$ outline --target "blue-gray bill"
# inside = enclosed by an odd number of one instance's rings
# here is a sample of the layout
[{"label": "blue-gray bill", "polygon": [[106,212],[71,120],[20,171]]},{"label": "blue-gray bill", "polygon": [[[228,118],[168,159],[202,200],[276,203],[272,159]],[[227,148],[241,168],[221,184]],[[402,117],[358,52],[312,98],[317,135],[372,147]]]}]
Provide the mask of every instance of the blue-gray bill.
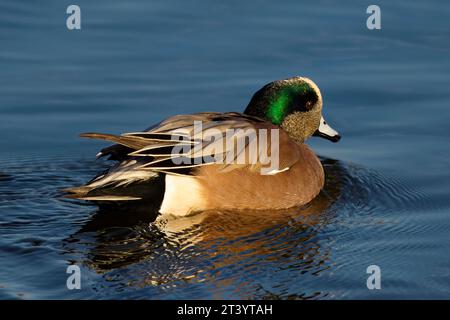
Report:
[{"label": "blue-gray bill", "polygon": [[338,142],[341,138],[341,137],[337,131],[327,124],[327,123],[322,116],[321,118],[319,127],[313,135],[314,136],[322,137],[323,138],[329,140],[333,142]]}]

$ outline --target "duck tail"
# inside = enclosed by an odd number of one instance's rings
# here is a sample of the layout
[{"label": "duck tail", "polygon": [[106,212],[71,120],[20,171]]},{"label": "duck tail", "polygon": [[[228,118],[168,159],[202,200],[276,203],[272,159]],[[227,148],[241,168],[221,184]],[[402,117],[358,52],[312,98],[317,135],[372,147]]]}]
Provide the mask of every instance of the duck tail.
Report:
[{"label": "duck tail", "polygon": [[63,189],[61,191],[65,193],[64,196],[65,198],[74,199],[93,201],[123,201],[140,200],[143,198],[138,197],[123,195],[107,195],[89,194],[94,189],[87,186],[80,186],[76,187]]},{"label": "duck tail", "polygon": [[62,189],[60,191],[64,193],[64,197],[68,198],[79,199],[80,199],[87,195],[90,190],[90,188],[85,186],[77,186],[79,187],[74,187]]},{"label": "duck tail", "polygon": [[148,141],[144,138],[132,136],[121,136],[109,134],[97,133],[82,133],[79,137],[94,139],[104,140],[111,141],[123,146],[136,150],[140,149],[148,145]]}]

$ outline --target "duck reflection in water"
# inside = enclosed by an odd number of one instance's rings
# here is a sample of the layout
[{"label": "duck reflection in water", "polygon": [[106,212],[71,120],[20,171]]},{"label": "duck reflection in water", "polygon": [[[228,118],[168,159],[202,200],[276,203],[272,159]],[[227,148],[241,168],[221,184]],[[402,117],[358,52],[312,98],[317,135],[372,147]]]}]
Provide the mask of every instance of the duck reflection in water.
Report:
[{"label": "duck reflection in water", "polygon": [[347,171],[337,160],[321,159],[326,176],[324,189],[315,199],[303,207],[267,212],[258,210],[232,211],[215,211],[202,212],[188,217],[172,219],[158,216],[158,209],[156,204],[133,202],[133,206],[107,206],[99,204],[99,208],[92,216],[78,231],[65,241],[65,248],[72,253],[78,253],[79,261],[98,273],[103,274],[122,268],[137,266],[132,283],[143,285],[168,285],[179,280],[190,281],[206,281],[214,278],[214,286],[220,287],[221,277],[220,273],[228,268],[244,268],[246,273],[256,273],[262,262],[268,263],[275,262],[278,268],[289,268],[304,272],[319,273],[326,267],[329,256],[329,250],[318,237],[320,231],[334,215],[333,204],[341,198],[341,182]]}]

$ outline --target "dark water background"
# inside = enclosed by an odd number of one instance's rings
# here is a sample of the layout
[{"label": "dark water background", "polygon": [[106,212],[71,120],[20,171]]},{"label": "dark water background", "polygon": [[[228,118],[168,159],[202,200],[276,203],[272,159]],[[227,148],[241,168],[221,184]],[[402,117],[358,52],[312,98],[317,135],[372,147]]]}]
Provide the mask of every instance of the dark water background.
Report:
[{"label": "dark water background", "polygon": [[[360,298],[450,298],[450,170],[450,61],[449,1],[377,1],[382,11],[382,31],[369,31],[366,27],[368,1],[155,1],[77,0],[82,12],[82,31],[68,31],[65,25],[67,1],[0,1],[0,299],[66,298],[314,298],[337,299]],[[78,133],[88,131],[119,133],[142,129],[172,114],[205,111],[241,111],[253,93],[267,82],[296,75],[306,75],[318,83],[324,96],[326,118],[344,137],[338,145],[312,138],[309,143],[321,157],[328,177],[324,192],[306,208],[282,213],[217,213],[163,225],[151,223],[148,215],[133,209],[128,212],[99,212],[97,206],[61,199],[59,189],[85,182],[108,164],[93,157],[104,144],[77,138]],[[82,290],[66,289],[66,267],[74,262],[82,268]],[[382,290],[368,290],[366,268],[373,263],[382,268]]]}]

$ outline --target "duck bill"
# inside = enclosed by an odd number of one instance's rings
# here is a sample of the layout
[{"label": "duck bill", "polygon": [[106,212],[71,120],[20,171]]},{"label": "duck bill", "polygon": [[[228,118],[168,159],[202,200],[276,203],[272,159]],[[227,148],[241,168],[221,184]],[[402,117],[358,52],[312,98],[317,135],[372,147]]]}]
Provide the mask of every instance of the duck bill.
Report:
[{"label": "duck bill", "polygon": [[322,116],[321,118],[319,127],[313,135],[314,136],[322,137],[323,138],[329,140],[333,142],[338,142],[341,138],[341,137],[337,131],[336,131],[330,126],[329,126]]}]

